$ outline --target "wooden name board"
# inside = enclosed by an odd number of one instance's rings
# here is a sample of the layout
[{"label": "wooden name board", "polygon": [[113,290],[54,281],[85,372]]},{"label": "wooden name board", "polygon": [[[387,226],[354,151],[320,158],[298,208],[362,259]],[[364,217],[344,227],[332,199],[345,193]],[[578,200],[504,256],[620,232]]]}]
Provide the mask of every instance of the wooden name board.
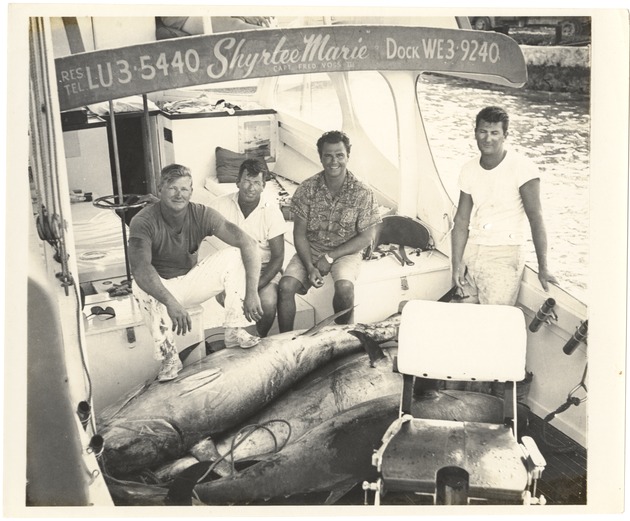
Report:
[{"label": "wooden name board", "polygon": [[429,71],[500,78],[508,85],[521,86],[526,82],[527,74],[523,55],[515,41],[501,33],[419,27],[347,25],[280,29],[264,29],[178,38],[66,56],[55,60],[60,106],[64,110],[111,99],[144,93],[232,80],[304,73],[375,70],[400,70]]}]

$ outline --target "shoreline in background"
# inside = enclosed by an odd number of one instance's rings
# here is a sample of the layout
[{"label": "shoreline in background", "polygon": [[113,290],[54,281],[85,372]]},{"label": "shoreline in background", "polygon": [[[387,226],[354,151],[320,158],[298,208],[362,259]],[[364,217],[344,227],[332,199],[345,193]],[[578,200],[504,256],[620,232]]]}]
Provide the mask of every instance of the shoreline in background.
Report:
[{"label": "shoreline in background", "polygon": [[527,66],[528,80],[524,88],[530,90],[547,92],[572,93],[586,96],[590,96],[590,45],[581,47],[551,46],[533,46],[521,45]]},{"label": "shoreline in background", "polygon": [[554,25],[543,25],[511,26],[499,32],[506,34],[518,43],[524,55],[527,66],[528,80],[524,88],[529,91],[534,91],[581,95],[586,97],[590,96],[591,84],[591,31],[590,24],[576,17],[573,31],[563,31],[561,23]]}]

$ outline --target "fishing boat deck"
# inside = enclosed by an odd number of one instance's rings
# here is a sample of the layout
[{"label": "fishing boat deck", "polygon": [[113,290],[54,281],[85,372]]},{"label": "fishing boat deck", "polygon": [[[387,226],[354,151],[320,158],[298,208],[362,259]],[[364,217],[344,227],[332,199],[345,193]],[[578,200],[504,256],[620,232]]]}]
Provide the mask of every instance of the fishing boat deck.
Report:
[{"label": "fishing boat deck", "polygon": [[527,433],[534,438],[547,463],[538,485],[539,492],[546,498],[548,504],[569,505],[586,505],[587,464],[587,450],[557,429],[537,416],[531,414]]},{"label": "fishing boat deck", "polygon": [[[534,414],[530,414],[528,426],[523,434],[534,438],[547,463],[537,486],[537,495],[544,496],[548,505],[586,505],[587,461],[587,450],[557,429]],[[253,505],[323,505],[328,496],[328,492],[300,494],[285,498],[249,503]],[[382,498],[381,505],[431,505],[432,497],[418,495],[408,492],[391,492]],[[359,485],[350,491],[335,504],[348,506],[364,504],[364,492]],[[373,492],[368,492],[368,502],[371,506],[373,500]]]}]

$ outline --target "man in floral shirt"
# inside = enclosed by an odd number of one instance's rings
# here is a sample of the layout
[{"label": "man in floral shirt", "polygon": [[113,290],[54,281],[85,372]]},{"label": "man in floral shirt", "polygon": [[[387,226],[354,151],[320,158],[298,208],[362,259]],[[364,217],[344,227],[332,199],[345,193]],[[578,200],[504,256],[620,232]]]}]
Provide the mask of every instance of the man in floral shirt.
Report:
[{"label": "man in floral shirt", "polygon": [[[330,131],[322,135],[317,142],[318,153],[324,170],[304,181],[298,188],[292,198],[291,209],[294,216],[294,245],[297,252],[289,263],[279,284],[278,320],[280,332],[293,330],[296,309],[295,294],[306,294],[310,287],[320,288],[324,283],[324,277],[331,272],[334,283],[333,309],[337,312],[354,307],[354,283],[358,276],[361,260],[361,251],[372,242],[377,223],[382,222],[372,189],[356,178],[347,168],[351,146],[348,136],[339,131]],[[337,318],[337,323],[344,324],[352,321],[351,311]]]}]

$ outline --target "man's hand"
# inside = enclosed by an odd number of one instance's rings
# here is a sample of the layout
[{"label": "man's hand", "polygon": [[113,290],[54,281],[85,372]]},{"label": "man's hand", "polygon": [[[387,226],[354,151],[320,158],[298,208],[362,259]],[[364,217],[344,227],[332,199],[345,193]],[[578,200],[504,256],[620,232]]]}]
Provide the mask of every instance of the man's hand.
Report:
[{"label": "man's hand", "polygon": [[192,320],[189,314],[183,306],[177,302],[166,306],[168,314],[172,321],[173,322],[172,329],[178,335],[183,335],[192,330]]},{"label": "man's hand", "polygon": [[317,267],[313,266],[309,271],[309,276],[308,274],[309,281],[313,287],[318,288],[324,285],[324,281],[322,275]]},{"label": "man's hand", "polygon": [[545,268],[539,269],[538,276],[539,282],[540,280],[541,285],[546,292],[549,288],[549,283],[559,284],[556,277],[552,274]]},{"label": "man's hand", "polygon": [[253,322],[258,322],[262,318],[263,314],[262,306],[260,300],[259,296],[257,291],[255,292],[251,292],[251,294],[247,293],[243,302],[243,311],[246,319]]},{"label": "man's hand", "polygon": [[452,281],[453,285],[460,289],[463,293],[463,288],[467,283],[465,278],[466,268],[463,264],[453,265],[452,272]]},{"label": "man's hand", "polygon": [[321,256],[317,261],[315,265],[315,266],[321,275],[323,277],[324,277],[331,271],[332,265],[332,264],[327,261],[325,257],[326,256]]}]

